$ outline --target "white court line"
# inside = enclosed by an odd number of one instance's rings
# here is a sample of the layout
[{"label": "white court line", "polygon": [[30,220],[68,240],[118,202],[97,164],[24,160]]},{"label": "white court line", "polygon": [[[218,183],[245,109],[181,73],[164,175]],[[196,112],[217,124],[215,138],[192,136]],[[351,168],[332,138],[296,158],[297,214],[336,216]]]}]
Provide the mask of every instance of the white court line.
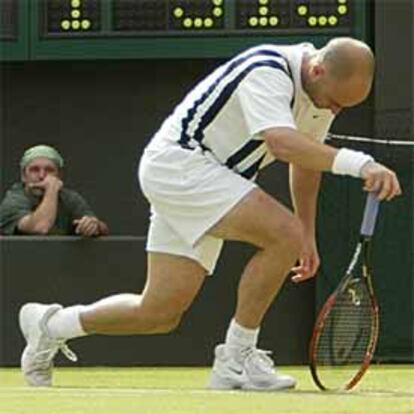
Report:
[{"label": "white court line", "polygon": [[[63,387],[43,388],[9,387],[0,388],[0,399],[6,397],[33,397],[35,393],[42,395],[85,397],[85,396],[122,397],[128,396],[147,395],[179,394],[184,395],[223,395],[253,396],[262,392],[247,392],[238,390],[226,391],[202,389],[178,388],[113,388],[105,387],[99,388],[93,387],[89,388],[85,387]],[[389,390],[367,391],[339,391],[325,392],[309,390],[288,390],[275,392],[272,395],[311,396],[319,396],[323,397],[336,396],[341,396],[351,398],[364,398],[368,397],[381,398],[414,398],[414,392],[396,391]],[[272,393],[265,393],[268,395]]]},{"label": "white court line", "polygon": [[202,389],[178,388],[133,388],[121,387],[117,388],[105,387],[100,388],[94,387],[62,387],[57,386],[53,387],[41,387],[37,388],[23,387],[10,387],[0,388],[0,395],[10,393],[10,392],[18,394],[25,393],[30,393],[32,396],[35,391],[44,394],[77,394],[81,395],[94,393],[99,394],[126,394],[130,393],[137,394],[195,394],[230,393],[240,394],[240,391],[235,390],[225,391]]}]

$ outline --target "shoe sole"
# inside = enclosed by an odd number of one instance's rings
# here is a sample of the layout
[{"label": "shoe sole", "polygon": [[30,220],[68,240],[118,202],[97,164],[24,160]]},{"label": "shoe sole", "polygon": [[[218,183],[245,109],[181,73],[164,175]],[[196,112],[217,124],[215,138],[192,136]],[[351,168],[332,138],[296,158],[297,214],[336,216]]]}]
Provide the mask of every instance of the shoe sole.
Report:
[{"label": "shoe sole", "polygon": [[209,389],[214,390],[240,390],[241,388],[241,384],[235,386],[235,382],[231,380],[222,378],[217,376],[218,375],[212,375],[209,382],[208,387]]},{"label": "shoe sole", "polygon": [[281,391],[295,388],[296,384],[296,381],[288,381],[284,382],[280,381],[279,384],[274,384],[268,387],[258,386],[251,382],[243,382],[241,379],[236,385],[236,381],[227,377],[223,377],[213,372],[211,375],[210,380],[208,384],[208,388],[212,390],[232,390],[251,391],[268,392],[277,391]]},{"label": "shoe sole", "polygon": [[282,385],[270,387],[265,388],[252,385],[239,386],[235,386],[233,382],[222,380],[215,380],[211,379],[208,385],[208,389],[213,390],[223,391],[228,390],[236,390],[247,392],[251,391],[258,392],[271,392],[282,391],[292,389],[294,389],[296,384],[290,385]]},{"label": "shoe sole", "polygon": [[267,387],[263,387],[257,386],[253,384],[245,384],[242,388],[243,391],[260,391],[264,392],[279,391],[294,389],[296,385],[296,383],[292,383],[288,384],[283,384],[275,385]]}]

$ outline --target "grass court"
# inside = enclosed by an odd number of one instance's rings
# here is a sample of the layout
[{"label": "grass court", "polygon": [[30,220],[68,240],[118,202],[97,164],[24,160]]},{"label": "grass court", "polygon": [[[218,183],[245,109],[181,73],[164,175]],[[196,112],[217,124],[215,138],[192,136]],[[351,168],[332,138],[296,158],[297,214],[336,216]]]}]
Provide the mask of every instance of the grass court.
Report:
[{"label": "grass court", "polygon": [[362,380],[353,391],[343,392],[320,392],[313,383],[307,367],[282,367],[283,371],[296,377],[299,383],[295,390],[271,393],[234,391],[211,391],[204,388],[208,380],[210,368],[202,368],[55,368],[54,388],[32,388],[25,385],[18,368],[0,368],[0,414],[205,414],[378,414],[414,414],[414,365],[373,365]]}]

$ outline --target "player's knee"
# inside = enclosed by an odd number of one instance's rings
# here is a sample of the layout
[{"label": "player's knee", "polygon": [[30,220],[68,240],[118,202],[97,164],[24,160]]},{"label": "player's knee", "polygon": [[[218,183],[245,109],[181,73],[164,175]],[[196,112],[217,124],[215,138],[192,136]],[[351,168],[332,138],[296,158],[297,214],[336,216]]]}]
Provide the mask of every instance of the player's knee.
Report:
[{"label": "player's knee", "polygon": [[182,310],[170,304],[170,305],[163,304],[162,306],[143,308],[141,307],[140,316],[145,315],[145,333],[158,334],[169,333],[176,329],[180,323],[183,314]]},{"label": "player's knee", "polygon": [[179,325],[181,321],[182,315],[179,315],[171,319],[167,320],[163,326],[163,331],[164,333],[168,333],[174,331]]},{"label": "player's knee", "polygon": [[289,243],[292,249],[298,252],[300,251],[303,241],[303,227],[301,223],[297,218],[292,218],[287,225],[286,232],[286,239],[287,243]]},{"label": "player's knee", "polygon": [[177,314],[175,315],[166,315],[163,317],[158,319],[158,320],[155,327],[154,325],[154,329],[153,332],[162,334],[165,333],[169,333],[175,330],[179,325],[181,321],[182,315],[183,314]]}]

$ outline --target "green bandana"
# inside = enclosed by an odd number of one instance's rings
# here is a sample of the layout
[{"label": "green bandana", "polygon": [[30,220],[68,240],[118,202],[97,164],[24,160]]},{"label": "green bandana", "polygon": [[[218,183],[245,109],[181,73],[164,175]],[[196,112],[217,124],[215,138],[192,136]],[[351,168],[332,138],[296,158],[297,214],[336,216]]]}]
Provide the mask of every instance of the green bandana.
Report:
[{"label": "green bandana", "polygon": [[64,160],[57,150],[50,146],[44,145],[37,145],[26,150],[23,155],[20,162],[20,167],[22,171],[30,162],[36,158],[43,157],[47,158],[54,162],[59,168],[62,168],[64,164]]}]

